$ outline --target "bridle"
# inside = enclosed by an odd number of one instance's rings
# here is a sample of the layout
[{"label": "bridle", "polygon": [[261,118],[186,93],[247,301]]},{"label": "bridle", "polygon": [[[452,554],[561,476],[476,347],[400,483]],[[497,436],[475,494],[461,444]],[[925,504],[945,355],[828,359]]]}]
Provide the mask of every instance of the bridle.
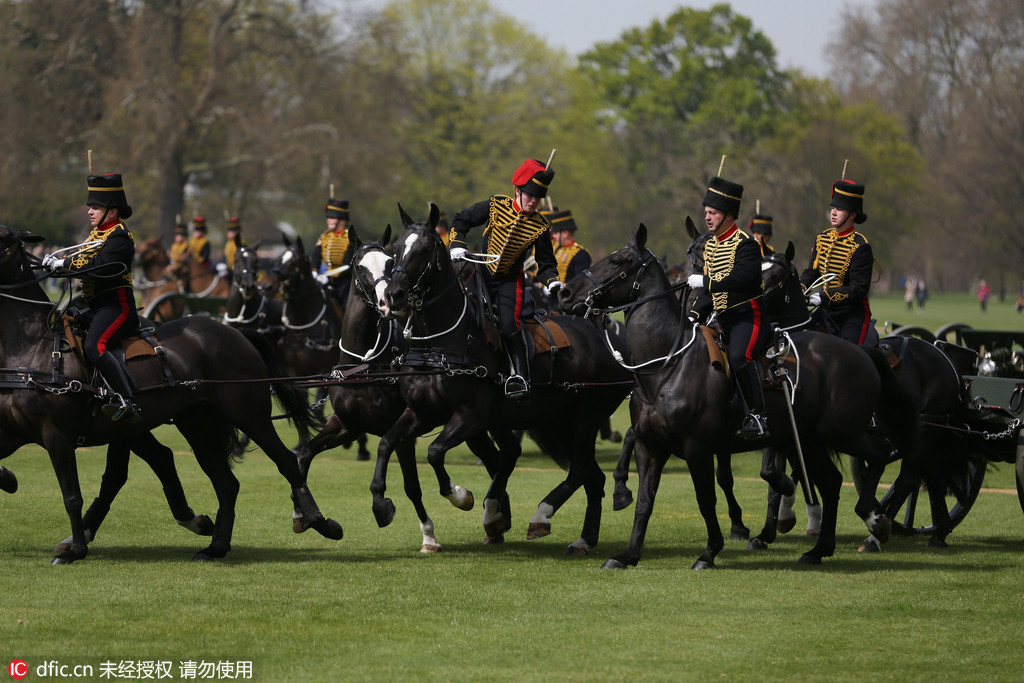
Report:
[{"label": "bridle", "polygon": [[[327,295],[322,287],[316,286],[315,288],[320,295],[322,304],[319,312],[311,322],[300,325],[292,324],[288,318],[287,311],[290,297],[285,296],[281,314],[281,320],[286,329],[299,331],[308,329],[320,323],[326,314],[328,305]],[[280,268],[275,266],[273,270],[281,279],[282,289],[291,289],[293,276],[291,273],[286,273]],[[295,254],[294,248],[290,248],[286,253]],[[294,262],[298,263],[302,260],[295,257]],[[297,274],[298,270],[296,267],[295,271]]]},{"label": "bridle", "polygon": [[[457,276],[432,298],[427,298],[431,290],[429,285],[424,285],[424,279],[432,269],[436,269],[440,275],[442,271],[439,246],[443,244],[432,228],[426,225],[414,224],[407,227],[407,231],[412,231],[424,236],[430,241],[430,253],[427,259],[427,263],[406,295],[408,306],[413,312],[419,312],[440,300],[454,286],[460,282]],[[414,336],[411,329],[413,314],[409,314],[403,336],[410,341],[424,341],[444,336],[457,329],[465,318],[468,311],[468,298],[463,291],[463,309],[453,325],[442,332],[424,336]],[[404,273],[411,279],[412,273],[403,265],[393,266],[390,273],[385,272],[385,276],[393,278],[395,274]]]}]

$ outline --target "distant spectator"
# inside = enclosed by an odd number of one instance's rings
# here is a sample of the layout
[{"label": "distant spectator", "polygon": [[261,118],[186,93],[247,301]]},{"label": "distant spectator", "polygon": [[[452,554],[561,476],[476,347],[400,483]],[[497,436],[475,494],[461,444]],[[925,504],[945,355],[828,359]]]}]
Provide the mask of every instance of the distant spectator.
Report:
[{"label": "distant spectator", "polygon": [[928,295],[927,286],[924,278],[917,279],[916,289],[916,293],[917,308],[918,312],[923,312]]},{"label": "distant spectator", "polygon": [[917,285],[915,277],[909,276],[905,278],[904,297],[908,312],[912,310],[916,297],[916,289]]},{"label": "distant spectator", "polygon": [[984,278],[980,282],[978,290],[978,298],[980,306],[982,312],[986,312],[987,308],[987,302],[990,295],[990,290]]},{"label": "distant spectator", "polygon": [[1021,286],[1018,291],[1018,298],[1016,304],[1016,309],[1018,313],[1024,312],[1024,281],[1022,281]]}]

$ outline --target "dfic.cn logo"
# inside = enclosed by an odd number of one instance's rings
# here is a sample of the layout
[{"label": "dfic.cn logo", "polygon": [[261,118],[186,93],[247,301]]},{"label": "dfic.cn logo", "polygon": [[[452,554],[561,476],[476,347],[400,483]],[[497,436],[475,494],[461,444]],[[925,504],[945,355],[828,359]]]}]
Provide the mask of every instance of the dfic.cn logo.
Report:
[{"label": "dfic.cn logo", "polygon": [[28,671],[28,666],[26,662],[19,659],[15,659],[10,662],[9,667],[9,673],[12,678],[21,679],[27,675]]}]

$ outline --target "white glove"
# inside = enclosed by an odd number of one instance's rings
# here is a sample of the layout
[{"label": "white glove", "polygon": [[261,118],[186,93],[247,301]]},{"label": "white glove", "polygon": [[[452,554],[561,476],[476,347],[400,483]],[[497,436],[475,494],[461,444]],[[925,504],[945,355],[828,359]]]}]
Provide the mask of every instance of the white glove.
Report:
[{"label": "white glove", "polygon": [[228,268],[226,263],[217,263],[216,266],[216,270],[219,275],[224,276],[228,275]]},{"label": "white glove", "polygon": [[821,305],[822,300],[821,293],[815,292],[808,297],[808,301],[810,305],[816,307]]},{"label": "white glove", "polygon": [[558,290],[564,287],[564,283],[557,281],[553,281],[544,287],[544,291],[546,295],[551,296],[555,294]]},{"label": "white glove", "polygon": [[463,260],[468,253],[467,249],[460,247],[453,247],[450,252],[450,256],[452,261],[456,261]]},{"label": "white glove", "polygon": [[328,284],[329,278],[326,273],[316,273],[314,276],[315,279],[319,284],[324,285]]},{"label": "white glove", "polygon": [[59,269],[64,267],[64,258],[59,258],[51,254],[48,254],[44,256],[42,263],[43,267],[47,269],[51,273]]},{"label": "white glove", "polygon": [[704,288],[704,276],[697,274],[691,274],[687,279],[687,283],[692,289],[700,288]]}]

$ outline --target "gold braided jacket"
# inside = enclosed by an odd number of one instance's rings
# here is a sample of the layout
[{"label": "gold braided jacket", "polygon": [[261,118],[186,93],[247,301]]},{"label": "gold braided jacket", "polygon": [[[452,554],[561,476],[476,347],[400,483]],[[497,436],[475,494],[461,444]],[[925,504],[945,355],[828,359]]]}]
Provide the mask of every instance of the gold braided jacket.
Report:
[{"label": "gold braided jacket", "polygon": [[756,242],[743,230],[736,226],[722,241],[714,236],[704,242],[704,273],[708,278],[708,290],[711,294],[714,310],[719,313],[729,310],[759,296],[764,292],[760,277],[760,249]]},{"label": "gold braided jacket", "polygon": [[554,247],[554,253],[558,270],[558,280],[563,283],[567,282],[567,275],[569,267],[572,261],[580,252],[586,250],[577,242],[573,242],[572,244]]},{"label": "gold braided jacket", "polygon": [[[339,231],[327,230],[320,236],[321,254],[322,261],[326,266],[326,270],[332,270],[344,265],[350,242],[347,229]],[[336,273],[333,277],[339,277]]]},{"label": "gold braided jacket", "polygon": [[[87,248],[70,258],[69,269],[73,271],[97,266],[101,250],[106,246],[107,240],[116,235],[126,235],[134,246],[134,237],[125,224],[121,222],[111,228],[103,230],[97,227],[92,229],[87,238],[86,242],[99,242],[99,244]],[[133,287],[131,259],[126,263],[127,269],[124,273],[112,278],[91,277],[87,276],[81,278],[82,296],[89,302],[98,295],[116,289],[126,287]]]},{"label": "gold braided jacket", "polygon": [[816,235],[810,269],[820,276],[833,273],[836,277],[824,285],[823,291],[830,303],[840,304],[849,300],[858,300],[867,296],[873,264],[873,254],[865,236],[851,229],[840,234],[833,227]]}]

